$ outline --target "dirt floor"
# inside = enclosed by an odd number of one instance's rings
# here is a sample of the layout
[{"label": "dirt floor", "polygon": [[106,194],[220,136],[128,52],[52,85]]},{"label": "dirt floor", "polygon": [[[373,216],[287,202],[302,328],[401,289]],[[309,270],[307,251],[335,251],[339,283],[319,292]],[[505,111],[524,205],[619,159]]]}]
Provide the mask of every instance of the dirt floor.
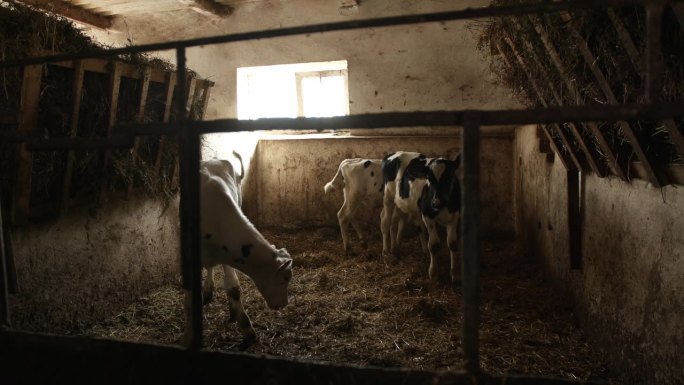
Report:
[{"label": "dirt floor", "polygon": [[[279,247],[287,247],[294,259],[294,278],[290,286],[291,303],[279,312],[269,311],[251,282],[242,275],[243,301],[259,336],[259,341],[247,348],[247,352],[297,358],[383,366],[431,369],[461,369],[463,357],[461,349],[462,302],[459,288],[448,283],[448,257],[445,249],[442,253],[441,265],[443,274],[437,283],[427,279],[428,256],[423,254],[417,238],[408,239],[399,262],[387,265],[377,257],[381,248],[380,239],[370,243],[371,256],[360,252],[354,257],[345,257],[337,229],[324,228],[298,231],[264,231],[265,238]],[[583,380],[588,379],[613,382],[601,357],[591,350],[570,309],[557,298],[533,264],[518,255],[511,243],[483,243],[481,282],[482,287],[480,340],[481,366],[490,374],[528,374]],[[161,288],[128,307],[125,311],[88,330],[84,334],[130,340],[175,344],[180,343],[183,326],[180,286]],[[217,350],[239,350],[241,342],[240,334],[235,323],[227,323],[228,315],[227,298],[222,288],[222,280],[217,279],[217,289],[213,302],[205,307],[205,348]]]}]

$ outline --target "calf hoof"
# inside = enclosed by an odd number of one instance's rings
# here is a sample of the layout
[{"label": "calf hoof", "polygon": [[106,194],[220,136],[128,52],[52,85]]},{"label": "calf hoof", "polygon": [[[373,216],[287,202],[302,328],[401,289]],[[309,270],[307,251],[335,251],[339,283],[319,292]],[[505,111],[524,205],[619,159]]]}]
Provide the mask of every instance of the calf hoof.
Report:
[{"label": "calf hoof", "polygon": [[251,331],[247,333],[243,336],[243,340],[241,342],[238,347],[239,350],[243,351],[247,349],[251,346],[255,344],[256,341],[257,343],[257,337],[255,332],[252,328]]}]

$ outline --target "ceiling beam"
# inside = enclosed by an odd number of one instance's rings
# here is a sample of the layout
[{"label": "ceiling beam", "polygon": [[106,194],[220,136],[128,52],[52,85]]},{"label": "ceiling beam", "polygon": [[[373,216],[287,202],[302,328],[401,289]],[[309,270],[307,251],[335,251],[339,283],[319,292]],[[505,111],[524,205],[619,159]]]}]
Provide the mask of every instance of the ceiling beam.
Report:
[{"label": "ceiling beam", "polygon": [[100,14],[78,6],[59,0],[55,1],[45,0],[21,0],[21,2],[39,9],[51,12],[68,18],[78,22],[90,25],[103,29],[109,29],[113,26],[114,17]]}]

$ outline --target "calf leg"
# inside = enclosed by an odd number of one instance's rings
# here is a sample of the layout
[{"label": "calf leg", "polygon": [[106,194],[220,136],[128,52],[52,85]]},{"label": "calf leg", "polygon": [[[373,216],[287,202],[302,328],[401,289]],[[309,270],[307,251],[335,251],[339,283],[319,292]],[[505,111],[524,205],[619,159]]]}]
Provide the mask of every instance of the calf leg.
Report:
[{"label": "calf leg", "polygon": [[383,248],[382,252],[383,256],[390,256],[391,241],[391,225],[394,208],[394,203],[392,202],[388,203],[386,202],[383,207],[381,214],[381,229],[383,241]]},{"label": "calf leg", "polygon": [[458,249],[458,229],[459,231],[458,220],[459,216],[456,213],[456,218],[450,222],[450,223],[447,227],[447,240],[450,253],[450,257],[451,269],[450,268],[451,280],[453,282],[457,282],[460,280],[459,269],[456,253]]},{"label": "calf leg", "polygon": [[241,300],[241,290],[236,271],[231,267],[227,265],[223,265],[224,273],[224,286],[228,296],[229,302],[229,322],[236,321],[238,326],[242,333],[245,339],[245,342],[250,342],[256,339],[256,334],[254,330],[250,319],[244,309]]},{"label": "calf leg", "polygon": [[211,302],[213,298],[214,286],[213,267],[207,267],[207,276],[203,283],[202,288],[202,301],[204,305],[205,305]]},{"label": "calf leg", "polygon": [[429,279],[437,279],[437,265],[436,261],[437,253],[440,247],[438,234],[436,222],[434,220],[424,217],[424,222],[426,226],[428,233],[428,248],[430,256],[429,275]]},{"label": "calf leg", "polygon": [[348,203],[345,198],[345,201],[340,209],[337,214],[344,249],[345,253],[349,254],[351,250],[347,233],[347,229],[349,225],[350,221],[348,211]]},{"label": "calf leg", "polygon": [[391,246],[391,254],[396,257],[397,251],[403,237],[403,235],[407,218],[401,211],[402,210],[395,209],[394,214],[392,220],[392,229],[396,229],[396,234],[393,234],[393,242]]},{"label": "calf leg", "polygon": [[420,231],[419,236],[422,250],[424,253],[428,253],[428,248],[427,231],[424,225],[422,223],[420,226]]}]

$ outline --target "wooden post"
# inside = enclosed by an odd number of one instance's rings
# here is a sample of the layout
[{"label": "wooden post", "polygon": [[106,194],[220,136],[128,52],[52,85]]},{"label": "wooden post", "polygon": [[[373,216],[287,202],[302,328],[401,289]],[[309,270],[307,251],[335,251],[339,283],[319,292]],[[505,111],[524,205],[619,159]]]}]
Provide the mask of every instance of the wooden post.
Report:
[{"label": "wooden post", "polygon": [[[145,115],[145,110],[147,99],[152,70],[151,67],[145,67],[143,71],[142,83],[139,100],[138,109],[136,116],[136,123],[143,123]],[[134,159],[137,157],[141,139],[139,136],[134,139],[134,144],[131,150],[131,155]],[[127,193],[127,197],[130,197],[134,188],[135,183],[132,181],[128,186]]]},{"label": "wooden post", "polygon": [[679,22],[681,28],[684,32],[684,4],[683,2],[675,3],[677,2],[669,4],[671,7]]},{"label": "wooden post", "polygon": [[[586,41],[572,24],[572,18],[568,12],[561,12],[561,18],[567,23],[566,27],[577,42],[580,52],[595,78],[599,87],[603,92],[610,104],[619,104],[612,90],[608,81],[597,64],[597,60],[594,55],[590,52]],[[618,121],[619,124],[637,156],[641,162],[650,182],[656,187],[661,187],[662,183],[658,177],[652,164],[652,160],[647,157],[634,131],[629,123],[625,121]]]},{"label": "wooden post", "polygon": [[[163,116],[163,122],[165,123],[169,122],[172,105],[173,96],[177,77],[176,73],[172,72],[167,75],[166,88],[166,95],[165,108]],[[155,166],[155,172],[158,177],[161,167],[162,157],[164,149],[165,143],[165,136],[161,136],[159,140],[159,144],[157,152],[157,156]]]},{"label": "wooden post", "polygon": [[567,176],[568,221],[569,235],[570,269],[581,269],[582,257],[582,249],[581,242],[582,238],[581,223],[581,215],[580,174],[576,172],[568,171]]},{"label": "wooden post", "polygon": [[[37,130],[37,125],[43,67],[43,65],[31,65],[23,68],[23,72],[21,94],[19,118],[18,119],[19,123],[17,131],[28,136],[34,135]],[[32,164],[33,158],[31,153],[27,151],[25,142],[17,145],[17,167],[16,182],[14,189],[12,211],[12,219],[14,225],[22,225],[28,222],[30,211],[31,179],[32,173]]]},{"label": "wooden post", "polygon": [[204,120],[206,113],[211,93],[211,90],[213,83],[205,79],[204,83],[204,87],[203,102],[202,109],[198,118],[198,120]]},{"label": "wooden post", "polygon": [[[110,138],[114,135],[113,128],[115,126],[117,117],[119,93],[121,80],[121,64],[115,60],[112,63],[112,71],[110,75],[110,84],[109,95],[110,109],[108,121],[108,127],[107,134]],[[104,199],[107,189],[107,184],[111,163],[111,150],[107,149],[104,154],[103,171],[102,178],[100,199]]]},{"label": "wooden post", "polygon": [[[71,127],[69,137],[73,138],[77,137],[80,112],[80,107],[82,92],[84,77],[84,62],[79,60],[75,62],[73,67],[74,71],[74,75],[72,89],[72,102],[73,104],[71,122]],[[60,209],[61,214],[65,214],[68,209],[70,204],[70,194],[73,172],[73,168],[75,160],[75,152],[69,149],[62,191],[62,201]]]}]

